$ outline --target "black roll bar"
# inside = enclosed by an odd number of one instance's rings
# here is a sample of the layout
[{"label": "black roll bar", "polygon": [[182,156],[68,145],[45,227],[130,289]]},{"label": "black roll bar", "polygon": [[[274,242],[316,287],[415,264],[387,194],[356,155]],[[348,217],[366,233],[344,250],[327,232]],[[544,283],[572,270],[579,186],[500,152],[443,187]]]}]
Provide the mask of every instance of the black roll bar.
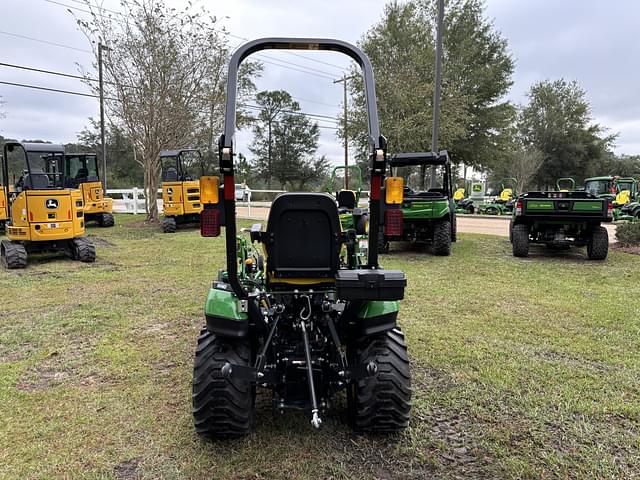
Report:
[{"label": "black roll bar", "polygon": [[237,271],[235,209],[235,187],[233,159],[234,155],[234,140],[236,125],[237,87],[239,67],[244,60],[252,54],[264,50],[282,49],[289,50],[314,50],[335,51],[349,56],[361,67],[363,75],[367,109],[371,170],[371,189],[369,204],[370,213],[367,268],[378,268],[378,239],[380,227],[380,194],[386,166],[386,139],[380,135],[373,69],[370,60],[364,52],[355,46],[341,40],[308,38],[264,38],[251,41],[239,47],[231,57],[228,68],[224,132],[219,141],[219,152],[220,168],[223,175],[223,200],[226,222],[225,229],[228,279],[238,298],[246,299],[248,294],[239,281]]}]

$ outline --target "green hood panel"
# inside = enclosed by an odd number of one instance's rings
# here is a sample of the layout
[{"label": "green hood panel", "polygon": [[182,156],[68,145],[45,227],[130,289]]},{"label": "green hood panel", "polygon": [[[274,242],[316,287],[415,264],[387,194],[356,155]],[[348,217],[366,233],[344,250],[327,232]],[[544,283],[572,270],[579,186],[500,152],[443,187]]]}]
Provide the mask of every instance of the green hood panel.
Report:
[{"label": "green hood panel", "polygon": [[205,306],[205,314],[208,316],[221,317],[234,320],[243,321],[248,319],[247,313],[239,311],[237,297],[231,292],[212,288],[209,291]]},{"label": "green hood panel", "polygon": [[358,313],[358,318],[370,318],[377,317],[400,311],[399,310],[399,305],[398,301],[368,301],[361,307]]}]

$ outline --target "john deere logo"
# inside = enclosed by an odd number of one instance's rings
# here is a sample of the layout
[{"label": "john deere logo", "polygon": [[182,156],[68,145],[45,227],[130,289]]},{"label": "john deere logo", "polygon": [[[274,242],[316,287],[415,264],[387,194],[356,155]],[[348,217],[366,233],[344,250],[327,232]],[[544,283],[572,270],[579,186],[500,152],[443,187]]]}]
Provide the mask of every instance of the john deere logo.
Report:
[{"label": "john deere logo", "polygon": [[477,184],[473,185],[473,191],[476,192],[481,192],[482,190],[482,186],[480,184]]},{"label": "john deere logo", "polygon": [[55,199],[47,199],[45,205],[47,209],[57,209],[59,205],[57,200]]},{"label": "john deere logo", "polygon": [[173,190],[170,186],[168,189],[167,187],[167,193],[168,195],[172,195],[173,194]]}]

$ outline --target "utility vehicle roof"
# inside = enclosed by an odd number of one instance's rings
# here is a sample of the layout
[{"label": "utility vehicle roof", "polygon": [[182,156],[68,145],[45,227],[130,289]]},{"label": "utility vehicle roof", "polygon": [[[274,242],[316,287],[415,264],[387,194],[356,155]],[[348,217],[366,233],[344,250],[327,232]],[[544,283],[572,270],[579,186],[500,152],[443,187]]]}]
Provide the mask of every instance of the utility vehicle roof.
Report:
[{"label": "utility vehicle roof", "polygon": [[391,156],[389,160],[389,166],[394,167],[425,165],[442,165],[451,164],[447,150],[443,150],[437,153],[433,152],[398,153]]},{"label": "utility vehicle roof", "polygon": [[97,156],[97,154],[92,152],[73,152],[71,153],[66,153],[66,156],[89,156],[87,155],[93,156]]},{"label": "utility vehicle roof", "polygon": [[587,178],[586,177],[585,182],[592,181],[609,180],[610,181],[614,179],[616,177],[610,176],[600,176],[598,177],[593,177]]},{"label": "utility vehicle roof", "polygon": [[184,152],[190,152],[192,151],[199,152],[199,149],[186,148],[185,149],[169,150],[161,150],[160,153],[160,157],[174,157],[179,155]]},{"label": "utility vehicle roof", "polygon": [[6,145],[22,146],[27,152],[33,152],[56,153],[64,153],[65,150],[63,145],[58,144],[40,143],[33,143],[11,142],[7,142]]}]

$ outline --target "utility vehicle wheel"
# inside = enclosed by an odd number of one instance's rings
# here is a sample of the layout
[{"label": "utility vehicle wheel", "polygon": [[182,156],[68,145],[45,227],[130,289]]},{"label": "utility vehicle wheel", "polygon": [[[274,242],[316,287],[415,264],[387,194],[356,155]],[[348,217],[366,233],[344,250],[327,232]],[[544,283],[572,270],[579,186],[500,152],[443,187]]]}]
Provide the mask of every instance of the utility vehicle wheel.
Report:
[{"label": "utility vehicle wheel", "polygon": [[512,250],[513,256],[520,257],[527,257],[529,250],[529,229],[527,225],[523,224],[517,224],[510,229],[511,233],[512,245]]},{"label": "utility vehicle wheel", "polygon": [[457,242],[457,216],[454,211],[451,216],[451,238],[452,242]]},{"label": "utility vehicle wheel", "polygon": [[432,250],[434,255],[443,256],[449,256],[451,252],[452,231],[451,224],[448,220],[434,222],[433,245]]},{"label": "utility vehicle wheel", "polygon": [[249,381],[227,378],[222,375],[222,368],[227,363],[248,366],[250,362],[250,349],[248,343],[239,341],[233,342],[217,337],[205,328],[200,333],[195,354],[192,393],[192,410],[194,418],[195,429],[198,434],[211,439],[235,437],[248,434],[252,426],[255,395],[255,390]]},{"label": "utility vehicle wheel", "polygon": [[356,224],[356,234],[359,235],[366,235],[368,232],[368,215],[364,214],[359,217],[358,218]]},{"label": "utility vehicle wheel", "polygon": [[86,263],[93,263],[96,258],[95,246],[85,237],[78,237],[71,240],[72,246],[71,245],[72,253],[72,259],[80,261]]},{"label": "utility vehicle wheel", "polygon": [[357,381],[353,387],[353,394],[349,396],[351,403],[349,409],[353,415],[353,426],[356,431],[363,432],[396,432],[404,429],[408,425],[411,406],[411,380],[408,355],[404,337],[400,329],[397,328],[387,332],[360,340],[356,350],[356,364],[367,364],[373,361],[377,366],[377,373],[373,376]]},{"label": "utility vehicle wheel", "polygon": [[113,215],[110,213],[102,213],[99,218],[98,222],[101,227],[112,227],[115,225],[115,221]]},{"label": "utility vehicle wheel", "polygon": [[7,240],[3,240],[0,244],[0,260],[3,266],[8,269],[14,269],[25,268],[27,265],[27,252],[24,246],[20,243]]},{"label": "utility vehicle wheel", "polygon": [[162,228],[164,233],[175,233],[177,228],[175,219],[171,217],[164,217],[162,221]]},{"label": "utility vehicle wheel", "polygon": [[384,237],[384,236],[381,231],[379,234],[378,243],[378,253],[385,254],[389,253],[389,247],[390,249],[389,241],[387,241]]},{"label": "utility vehicle wheel", "polygon": [[594,260],[602,260],[606,259],[608,252],[608,233],[605,227],[599,226],[594,229],[587,243],[587,254],[589,259]]},{"label": "utility vehicle wheel", "polygon": [[474,214],[475,212],[475,207],[472,205],[467,208],[467,213],[470,214]]}]

